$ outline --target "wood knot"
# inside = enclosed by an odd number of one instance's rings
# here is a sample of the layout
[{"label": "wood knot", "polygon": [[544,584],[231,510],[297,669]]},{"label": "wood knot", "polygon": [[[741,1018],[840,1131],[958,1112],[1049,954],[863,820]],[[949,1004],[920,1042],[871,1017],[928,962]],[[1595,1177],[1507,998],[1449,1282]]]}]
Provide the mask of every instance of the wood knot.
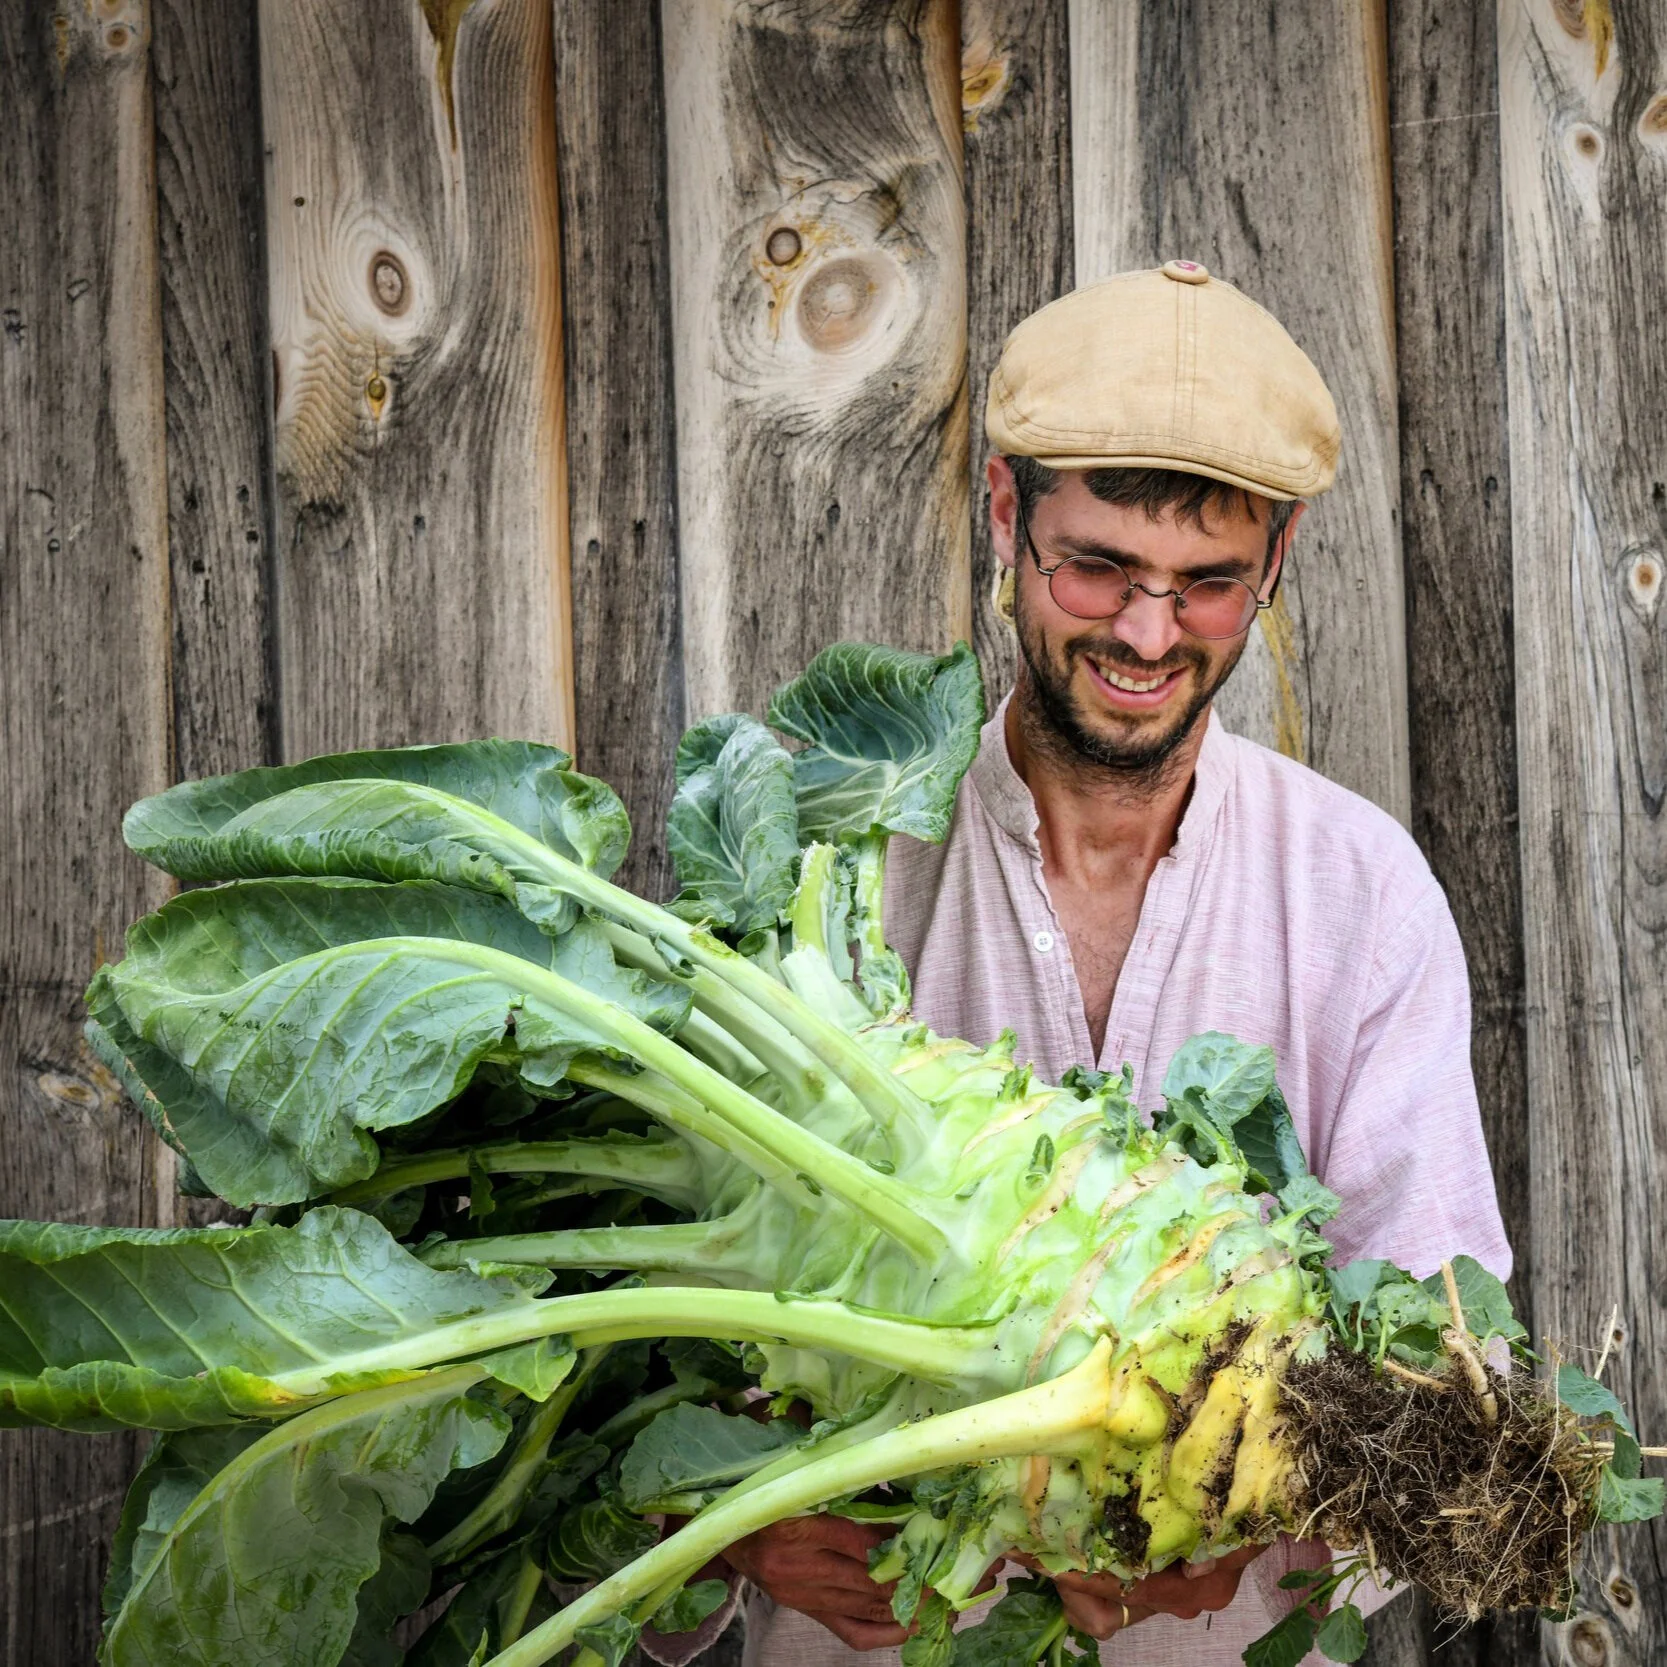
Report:
[{"label": "wood knot", "polygon": [[997,52],[988,41],[973,41],[964,46],[961,62],[962,117],[964,130],[969,133],[975,131],[982,116],[999,106],[1006,94],[1012,79],[1010,58],[1006,52]]},{"label": "wood knot", "polygon": [[1647,140],[1667,138],[1667,91],[1657,94],[1646,107],[1639,121],[1639,130],[1642,137]]},{"label": "wood knot", "polygon": [[1628,598],[1634,609],[1647,620],[1653,617],[1659,605],[1667,574],[1667,565],[1658,551],[1650,548],[1633,550],[1623,559],[1622,572]]},{"label": "wood knot", "polygon": [[376,305],[389,316],[400,316],[408,309],[410,301],[410,288],[405,268],[396,256],[385,250],[379,252],[373,257],[370,270],[370,290]]},{"label": "wood knot", "polygon": [[832,260],[812,274],[804,286],[799,303],[799,317],[807,339],[821,350],[832,351],[848,347],[864,336],[878,314],[884,279],[872,258],[853,256]]},{"label": "wood knot", "polygon": [[799,232],[791,226],[779,226],[770,232],[765,245],[766,257],[772,264],[783,267],[792,264],[801,254],[803,246]]},{"label": "wood knot", "polygon": [[1619,1572],[1610,1577],[1606,1588],[1612,1601],[1623,1611],[1629,1611],[1636,1606],[1638,1599],[1636,1588]]},{"label": "wood knot", "polygon": [[103,1099],[94,1086],[75,1076],[57,1072],[47,1071],[39,1074],[36,1080],[38,1089],[49,1102],[68,1110],[79,1112],[90,1112],[98,1109]]},{"label": "wood knot", "polygon": [[1603,155],[1604,144],[1602,136],[1597,129],[1588,124],[1580,123],[1571,128],[1571,142],[1574,150],[1584,160],[1595,162]]},{"label": "wood knot", "polygon": [[1568,1655],[1581,1667],[1606,1667],[1611,1653],[1608,1628],[1594,1616],[1584,1616],[1572,1623],[1567,1638]]}]

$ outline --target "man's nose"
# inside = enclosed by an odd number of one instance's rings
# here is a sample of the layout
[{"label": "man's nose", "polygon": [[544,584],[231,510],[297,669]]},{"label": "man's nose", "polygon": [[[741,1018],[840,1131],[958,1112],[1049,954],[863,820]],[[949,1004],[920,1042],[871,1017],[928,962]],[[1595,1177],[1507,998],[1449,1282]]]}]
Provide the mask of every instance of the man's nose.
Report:
[{"label": "man's nose", "polygon": [[1142,659],[1154,663],[1162,659],[1175,645],[1183,634],[1176,618],[1174,598],[1170,594],[1154,597],[1137,587],[1124,607],[1111,621],[1112,634]]}]

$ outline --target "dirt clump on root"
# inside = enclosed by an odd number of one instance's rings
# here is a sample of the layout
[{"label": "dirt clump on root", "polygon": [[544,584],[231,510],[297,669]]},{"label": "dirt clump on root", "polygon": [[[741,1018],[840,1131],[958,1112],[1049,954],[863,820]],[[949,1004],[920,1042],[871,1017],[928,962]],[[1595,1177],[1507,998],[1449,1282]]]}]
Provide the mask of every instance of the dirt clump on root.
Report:
[{"label": "dirt clump on root", "polygon": [[1421,1586],[1448,1612],[1474,1620],[1487,1609],[1563,1608],[1573,1593],[1573,1564],[1592,1520],[1603,1453],[1582,1436],[1578,1419],[1525,1375],[1487,1376],[1498,1411],[1494,1422],[1464,1374],[1453,1371],[1436,1386],[1378,1373],[1361,1355],[1337,1348],[1322,1359],[1293,1365],[1282,1383],[1282,1407],[1292,1433],[1311,1527],[1336,1550],[1362,1550],[1376,1569]]}]

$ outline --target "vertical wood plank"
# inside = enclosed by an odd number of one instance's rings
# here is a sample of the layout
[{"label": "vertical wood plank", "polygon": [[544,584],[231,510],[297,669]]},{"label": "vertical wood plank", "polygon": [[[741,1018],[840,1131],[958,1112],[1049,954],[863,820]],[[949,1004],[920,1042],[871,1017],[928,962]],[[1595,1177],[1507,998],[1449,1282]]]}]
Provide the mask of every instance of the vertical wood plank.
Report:
[{"label": "vertical wood plank", "polygon": [[270,415],[257,32],[254,0],[153,0],[152,59],[155,86],[158,220],[161,275],[172,618],[172,688],[176,774],[184,779],[276,761],[279,756],[271,586]]},{"label": "vertical wood plank", "polygon": [[851,636],[934,650],[969,632],[965,261],[957,7],[948,0],[837,0],[812,8],[787,0],[664,0],[664,21],[685,664],[690,715],[761,706],[768,693],[828,642]]},{"label": "vertical wood plank", "polygon": [[997,563],[989,533],[982,415],[988,381],[1007,333],[1026,316],[1073,287],[1073,262],[1067,0],[962,0],[962,84],[967,222],[967,270],[973,637],[992,702],[1011,684],[1017,660],[1016,638],[992,606]]},{"label": "vertical wood plank", "polygon": [[[1612,1304],[1619,1304],[1621,1337],[1604,1375],[1646,1431],[1667,1430],[1667,1225],[1667,820],[1667,616],[1660,605],[1667,565],[1667,317],[1661,306],[1661,257],[1667,246],[1667,18],[1642,0],[1502,0],[1498,13],[1501,138],[1507,258],[1506,323],[1527,998],[1534,1309],[1538,1330],[1587,1365],[1602,1342]],[[1667,1660],[1667,1531],[1660,1522],[1596,1535],[1576,1618],[1549,1631],[1558,1657],[1607,1667]]]},{"label": "vertical wood plank", "polygon": [[571,742],[571,682],[550,9],[540,0],[296,0],[260,7],[262,114],[269,156],[267,200],[276,417],[277,574],[283,747],[290,758],[355,744],[436,741],[494,732]]},{"label": "vertical wood plank", "polygon": [[[6,854],[0,925],[0,1213],[89,1222],[167,1222],[173,1169],[81,1042],[81,989],[134,915],[162,900],[164,882],[123,850],[118,823],[129,801],[168,782],[168,563],[148,12],[141,0],[99,6],[0,7],[0,194],[7,220],[0,246],[0,847]],[[97,1640],[102,1556],[139,1449],[137,1440],[0,1431],[0,1659],[59,1667],[91,1660]]]},{"label": "vertical wood plank", "polygon": [[683,724],[675,496],[675,426],[671,371],[670,284],[666,221],[666,153],[657,8],[649,5],[619,6],[611,0],[554,0],[556,106],[561,202],[577,763],[615,786],[631,814],[634,837],[620,881],[647,896],[665,896],[673,888],[662,823],[673,787],[672,759]]},{"label": "vertical wood plank", "polygon": [[[1511,1291],[1518,1315],[1532,1327],[1526,1057],[1522,1018],[1522,910],[1517,825],[1514,654],[1506,414],[1496,26],[1492,8],[1405,0],[1390,10],[1390,92],[1403,529],[1407,594],[1408,683],[1413,832],[1446,890],[1466,949],[1472,991],[1474,1072],[1501,1205],[1519,1259]],[[1437,1658],[1447,1667],[1527,1661],[1537,1657],[1535,1617],[1488,1617],[1456,1638],[1422,1599],[1407,1598],[1371,1620],[1374,1667],[1403,1667]]]},{"label": "vertical wood plank", "polygon": [[1232,727],[1300,759],[1407,820],[1410,806],[1396,423],[1383,0],[1286,0],[1283,4],[1143,6],[1136,0],[1072,0],[1070,45],[1076,276],[1078,284],[1176,256],[1195,258],[1275,312],[1317,365],[1336,398],[1345,438],[1339,481],[1304,522],[1278,605],[1266,615],[1220,705]]}]

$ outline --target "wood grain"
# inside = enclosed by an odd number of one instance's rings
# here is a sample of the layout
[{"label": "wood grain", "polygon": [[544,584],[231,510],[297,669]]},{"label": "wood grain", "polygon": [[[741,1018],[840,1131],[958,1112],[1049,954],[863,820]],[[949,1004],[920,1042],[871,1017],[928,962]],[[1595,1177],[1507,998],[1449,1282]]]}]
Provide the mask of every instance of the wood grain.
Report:
[{"label": "wood grain", "polygon": [[632,849],[619,879],[645,896],[664,897],[673,887],[664,836],[664,816],[673,788],[672,758],[683,724],[675,491],[675,421],[672,389],[665,135],[657,7],[620,7],[611,0],[557,0],[554,11],[559,176],[561,185],[564,322],[578,765],[610,782],[625,800],[633,825]]},{"label": "wood grain", "polygon": [[[1414,833],[1446,890],[1466,949],[1472,993],[1474,1073],[1501,1205],[1518,1257],[1511,1291],[1517,1315],[1532,1327],[1529,1186],[1515,727],[1515,681],[1505,385],[1496,27],[1491,8],[1405,0],[1390,11],[1390,91],[1403,532],[1406,568],[1408,689]],[[1456,1639],[1425,1603],[1404,1600],[1371,1621],[1375,1667],[1409,1667],[1433,1658],[1447,1667],[1534,1660],[1538,1625],[1535,1617],[1487,1617]]]},{"label": "wood grain", "polygon": [[769,692],[829,641],[853,637],[937,650],[969,631],[965,265],[957,8],[945,0],[836,0],[811,8],[790,0],[666,0],[664,19],[685,665],[690,716],[731,708],[759,709]]},{"label": "wood grain", "polygon": [[1017,656],[1013,629],[995,613],[991,602],[999,566],[989,534],[983,419],[986,388],[1006,335],[1020,320],[1073,287],[1073,261],[1067,0],[964,0],[962,7],[962,97],[967,215],[967,268],[973,637],[992,704],[1012,682]]},{"label": "wood grain", "polygon": [[453,739],[493,732],[571,742],[572,722],[550,17],[545,0],[416,5],[409,0],[296,0],[261,7],[262,110],[268,153],[270,312],[277,401],[275,445],[282,742],[290,758],[351,745]]},{"label": "wood grain", "polygon": [[[1527,1001],[1534,1316],[1540,1333],[1589,1366],[1618,1303],[1621,1334],[1605,1376],[1645,1431],[1667,1430],[1667,1236],[1661,1225],[1667,1177],[1667,624],[1660,602],[1667,566],[1667,316],[1660,305],[1662,253],[1667,247],[1667,101],[1662,82],[1667,26],[1659,7],[1630,1],[1511,0],[1498,9],[1502,169],[1506,234],[1506,323]],[[1560,1657],[1599,1667],[1667,1660],[1667,1530],[1659,1523],[1595,1535],[1578,1616],[1551,1633]]]},{"label": "wood grain", "polygon": [[273,623],[269,363],[256,18],[253,0],[153,0],[152,35],[171,576],[174,766],[178,778],[196,777],[278,760],[279,754]]},{"label": "wood grain", "polygon": [[[166,785],[168,768],[168,561],[148,18],[139,0],[97,8],[0,7],[0,196],[8,221],[0,245],[0,847],[6,854],[0,933],[0,1215],[150,1224],[169,1220],[173,1169],[81,1042],[81,989],[134,915],[162,900],[165,883],[123,850],[118,822],[130,800]],[[103,1556],[138,1449],[136,1439],[0,1432],[0,1660],[63,1667],[91,1659],[97,1639]]]},{"label": "wood grain", "polygon": [[1337,401],[1345,438],[1338,482],[1303,523],[1279,606],[1267,613],[1220,705],[1232,727],[1299,758],[1407,820],[1410,808],[1396,425],[1385,61],[1381,0],[1286,0],[1283,4],[1140,6],[1133,0],[1071,0],[1071,99],[1077,283],[1180,256],[1196,259],[1273,310],[1320,369]]}]

